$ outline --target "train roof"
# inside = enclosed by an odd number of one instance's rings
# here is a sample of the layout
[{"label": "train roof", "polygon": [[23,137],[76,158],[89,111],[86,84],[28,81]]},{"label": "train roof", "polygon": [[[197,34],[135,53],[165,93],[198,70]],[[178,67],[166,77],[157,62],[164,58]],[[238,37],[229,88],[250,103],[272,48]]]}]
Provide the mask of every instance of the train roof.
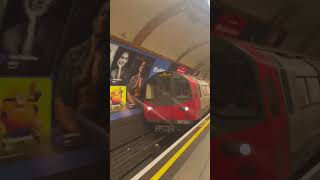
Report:
[{"label": "train roof", "polygon": [[226,40],[232,44],[236,47],[240,49],[253,58],[253,53],[255,56],[255,61],[273,65],[279,68],[284,69],[289,72],[295,73],[296,76],[317,76],[320,72],[320,62],[318,58],[309,57],[304,55],[287,51],[279,50],[280,49],[266,47],[251,43],[226,37],[220,37],[225,40]]},{"label": "train roof", "polygon": [[320,60],[320,58],[311,57],[304,54],[302,54],[290,51],[283,50],[271,47],[265,46],[260,45],[252,42],[249,42],[237,39],[232,38],[219,35],[216,37],[224,39],[230,42],[234,45],[238,47],[239,48],[243,47],[243,45],[249,46],[252,48],[256,49],[270,52],[275,53],[279,55],[284,56],[291,58],[298,58],[298,59],[302,58],[306,58],[316,60]]},{"label": "train roof", "polygon": [[177,75],[182,76],[190,80],[190,79],[194,81],[204,81],[208,83],[209,83],[209,81],[203,78],[202,78],[195,76],[190,75],[181,73],[180,72],[172,71],[163,71],[154,75],[155,76],[161,76],[163,74],[170,75],[170,74],[174,75],[173,74]]}]

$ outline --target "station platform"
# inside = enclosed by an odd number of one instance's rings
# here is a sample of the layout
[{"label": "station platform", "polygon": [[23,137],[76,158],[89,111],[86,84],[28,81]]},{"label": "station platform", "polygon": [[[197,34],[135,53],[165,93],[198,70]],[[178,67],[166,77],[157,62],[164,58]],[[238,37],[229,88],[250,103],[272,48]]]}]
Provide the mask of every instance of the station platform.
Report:
[{"label": "station platform", "polygon": [[312,176],[309,180],[319,180],[320,178],[320,171],[319,171],[314,174]]},{"label": "station platform", "polygon": [[299,179],[302,180],[319,180],[320,178],[320,162],[309,171],[301,178]]},{"label": "station platform", "polygon": [[169,179],[178,180],[182,179],[191,180],[195,179],[200,180],[206,180],[210,179],[210,114],[202,120],[196,125],[176,141],[156,158],[151,162],[145,166],[142,170],[129,179],[134,180],[138,180],[149,179],[153,180],[162,179]]},{"label": "station platform", "polygon": [[187,179],[202,180],[209,180],[210,178],[210,131],[206,132],[204,133],[206,133],[200,143],[196,146],[191,154],[187,159],[186,161],[178,171],[173,177],[172,179],[175,180]]}]

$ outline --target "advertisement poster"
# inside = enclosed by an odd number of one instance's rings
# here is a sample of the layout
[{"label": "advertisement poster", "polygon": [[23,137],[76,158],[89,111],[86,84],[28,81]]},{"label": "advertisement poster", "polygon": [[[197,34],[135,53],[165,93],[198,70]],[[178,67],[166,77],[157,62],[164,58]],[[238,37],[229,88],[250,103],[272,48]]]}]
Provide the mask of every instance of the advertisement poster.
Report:
[{"label": "advertisement poster", "polygon": [[117,112],[123,110],[126,106],[126,86],[110,86],[110,112]]},{"label": "advertisement poster", "polygon": [[127,98],[129,105],[130,108],[136,107],[143,92],[142,93],[142,88],[151,70],[152,65],[153,67],[154,60],[151,58],[142,54],[140,54],[135,57],[133,66],[130,75],[127,86]]},{"label": "advertisement poster", "polygon": [[47,150],[51,132],[52,89],[51,80],[48,78],[0,78],[1,89],[0,90],[0,160],[6,160],[6,157],[19,156],[31,154],[33,156]]},{"label": "advertisement poster", "polygon": [[156,59],[156,60],[153,67],[152,66],[151,71],[149,75],[149,78],[154,75],[163,71],[165,71],[169,69],[171,65],[171,62],[162,60],[160,59]]},{"label": "advertisement poster", "polygon": [[114,57],[119,47],[119,46],[112,43],[110,43],[110,68],[111,70],[111,66],[114,59]]},{"label": "advertisement poster", "polygon": [[12,73],[22,75],[20,74],[46,75],[52,72],[52,62],[59,47],[63,36],[64,26],[71,7],[71,1],[43,1],[41,4],[34,1],[28,0],[23,1],[19,0],[10,0],[7,4],[6,10],[4,13],[4,18],[1,26],[0,45],[1,52],[5,54],[8,58],[7,66],[8,72],[1,72],[8,74]]},{"label": "advertisement poster", "polygon": [[4,0],[0,1],[0,29],[1,29],[3,21],[3,17],[5,10],[5,9],[7,5],[7,0]]},{"label": "advertisement poster", "polygon": [[132,67],[136,54],[134,51],[128,49],[120,46],[115,54],[113,62],[111,66],[110,73],[110,84],[115,85],[126,85],[127,83],[128,78],[129,78]]}]

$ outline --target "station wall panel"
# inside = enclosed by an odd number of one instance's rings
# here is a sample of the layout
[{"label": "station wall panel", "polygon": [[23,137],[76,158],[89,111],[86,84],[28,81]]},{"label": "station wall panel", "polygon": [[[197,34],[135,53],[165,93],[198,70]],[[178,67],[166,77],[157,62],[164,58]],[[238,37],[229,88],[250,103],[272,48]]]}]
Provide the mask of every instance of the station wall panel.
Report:
[{"label": "station wall panel", "polygon": [[[139,104],[143,101],[142,95],[143,91],[142,87],[147,80],[155,74],[166,70],[177,71],[183,73],[190,74],[194,74],[196,71],[193,69],[188,68],[180,64],[164,59],[162,59],[153,55],[121,43],[115,41],[111,41],[110,46],[110,92],[110,121],[114,121],[125,117],[129,117],[135,115],[134,111],[137,109],[142,109]],[[123,112],[123,115],[120,114]]]}]

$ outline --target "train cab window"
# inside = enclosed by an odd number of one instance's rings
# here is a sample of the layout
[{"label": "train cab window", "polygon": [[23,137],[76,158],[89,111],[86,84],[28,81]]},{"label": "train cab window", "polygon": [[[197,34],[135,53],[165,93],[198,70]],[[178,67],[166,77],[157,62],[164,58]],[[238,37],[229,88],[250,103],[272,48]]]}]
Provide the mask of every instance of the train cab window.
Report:
[{"label": "train cab window", "polygon": [[254,61],[247,56],[240,50],[230,44],[228,44],[224,41],[215,38],[215,45],[213,49],[214,60],[212,66],[213,78],[212,80],[214,89],[213,92],[213,111],[215,118],[215,126],[222,128],[224,132],[234,131],[255,126],[261,122],[262,112],[261,100],[258,87]]},{"label": "train cab window", "polygon": [[208,86],[207,85],[203,86],[205,87],[206,95],[209,95]]},{"label": "train cab window", "polygon": [[279,61],[280,61],[283,59],[288,59],[288,58],[275,53],[275,52],[270,51],[266,50],[261,50],[260,48],[259,52],[265,55],[272,60],[274,60],[274,63],[279,65],[281,67],[280,70],[280,77],[282,82],[282,86],[284,93],[284,97],[286,102],[286,106],[289,113],[293,113],[294,111],[294,110],[291,93],[291,89],[289,83],[288,74],[286,69],[284,69]]},{"label": "train cab window", "polygon": [[183,78],[174,78],[174,82],[173,83],[175,87],[174,91],[175,93],[175,98],[180,99],[190,99],[192,95],[191,92],[191,90],[189,84],[187,80]]},{"label": "train cab window", "polygon": [[296,78],[295,87],[297,102],[301,108],[302,107],[303,107],[309,104],[308,92],[307,91],[306,83],[304,78]]},{"label": "train cab window", "polygon": [[310,96],[310,100],[311,102],[309,103],[319,103],[320,101],[320,87],[318,78],[307,78],[307,84]]},{"label": "train cab window", "polygon": [[205,87],[206,95],[210,95],[209,94],[208,86],[207,85],[203,86]]},{"label": "train cab window", "polygon": [[279,115],[280,111],[279,100],[277,96],[276,91],[273,80],[270,78],[267,79],[268,96],[269,96],[268,98],[270,102],[269,104],[270,108],[270,110],[273,116],[275,116]]},{"label": "train cab window", "polygon": [[206,96],[207,94],[206,89],[204,85],[200,86],[202,87],[203,95]]},{"label": "train cab window", "polygon": [[201,93],[201,97],[205,96],[202,85],[199,85],[199,89]]},{"label": "train cab window", "polygon": [[154,86],[150,85],[152,84],[147,84],[146,87],[146,95],[145,99],[148,100],[152,100],[154,97]]},{"label": "train cab window", "polygon": [[202,94],[200,85],[198,85],[199,98],[200,97],[202,97]]},{"label": "train cab window", "polygon": [[217,113],[227,117],[236,117],[240,116],[245,117],[252,117],[256,116],[257,104],[258,106],[256,91],[254,76],[252,71],[247,67],[243,65],[237,64],[229,64],[227,65],[221,65],[217,71],[216,69],[216,77],[220,77],[215,79],[216,84],[215,87],[216,111]]},{"label": "train cab window", "polygon": [[152,77],[148,82],[146,85],[145,94],[145,100],[157,105],[160,106],[170,105],[178,102],[181,103],[192,98],[192,93],[191,88],[189,84],[189,81],[184,77],[180,75],[176,74],[167,74],[165,73],[160,75]]},{"label": "train cab window", "polygon": [[146,85],[145,99],[159,105],[164,105],[171,104],[173,100],[172,97],[171,78],[166,76],[160,77],[156,76],[151,79],[150,80]]},{"label": "train cab window", "polygon": [[202,96],[205,96],[205,93],[202,85],[200,85],[200,89]]}]

